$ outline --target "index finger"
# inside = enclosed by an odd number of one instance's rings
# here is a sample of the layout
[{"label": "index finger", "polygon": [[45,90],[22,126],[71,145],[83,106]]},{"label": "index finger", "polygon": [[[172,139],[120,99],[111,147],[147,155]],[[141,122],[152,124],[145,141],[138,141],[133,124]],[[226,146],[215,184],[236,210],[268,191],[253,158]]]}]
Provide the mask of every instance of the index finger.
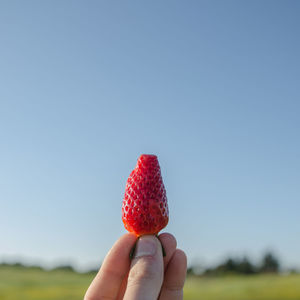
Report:
[{"label": "index finger", "polygon": [[111,299],[115,299],[117,296],[122,282],[124,278],[127,274],[131,263],[129,258],[130,252],[134,245],[136,241],[136,236],[133,234],[125,234],[116,242],[106,256],[102,265],[98,273],[92,282],[85,295],[84,300],[99,300],[104,298]]}]

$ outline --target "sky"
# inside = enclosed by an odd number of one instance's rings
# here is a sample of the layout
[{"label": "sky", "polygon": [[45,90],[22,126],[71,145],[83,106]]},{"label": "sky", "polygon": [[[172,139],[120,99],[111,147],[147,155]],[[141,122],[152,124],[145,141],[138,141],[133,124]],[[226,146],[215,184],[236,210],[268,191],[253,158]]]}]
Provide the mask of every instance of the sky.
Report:
[{"label": "sky", "polygon": [[127,178],[141,153],[157,154],[168,197],[170,219],[165,231],[174,234],[180,247],[187,253],[189,263],[213,264],[230,255],[244,256],[258,260],[265,251],[273,250],[285,266],[300,266],[300,137],[300,58],[300,1],[157,1],[23,1],[7,0],[0,3],[0,260],[10,261],[19,260],[51,266],[61,263],[71,263],[82,269],[98,265],[117,238],[126,232],[121,221],[121,205]]}]

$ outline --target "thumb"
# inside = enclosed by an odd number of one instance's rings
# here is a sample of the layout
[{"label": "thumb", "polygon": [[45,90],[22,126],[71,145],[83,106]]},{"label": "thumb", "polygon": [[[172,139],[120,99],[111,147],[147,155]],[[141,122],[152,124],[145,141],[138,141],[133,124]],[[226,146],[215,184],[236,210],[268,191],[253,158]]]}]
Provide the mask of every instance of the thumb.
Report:
[{"label": "thumb", "polygon": [[135,300],[139,299],[148,300],[153,300],[158,298],[161,288],[163,280],[164,269],[163,264],[162,247],[158,238],[152,235],[146,235],[139,238],[137,242],[135,253],[134,257],[132,261],[128,277],[128,281],[126,290],[123,300]]}]

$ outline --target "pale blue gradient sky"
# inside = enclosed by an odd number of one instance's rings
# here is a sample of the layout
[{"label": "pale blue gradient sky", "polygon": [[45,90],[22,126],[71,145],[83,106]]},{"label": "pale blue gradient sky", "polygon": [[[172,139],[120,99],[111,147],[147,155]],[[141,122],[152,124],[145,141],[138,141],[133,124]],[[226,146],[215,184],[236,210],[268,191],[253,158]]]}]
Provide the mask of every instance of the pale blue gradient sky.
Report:
[{"label": "pale blue gradient sky", "polygon": [[85,266],[101,261],[113,242],[125,231],[121,221],[121,203],[126,180],[140,153],[158,154],[169,201],[170,221],[166,230],[173,233],[191,261],[198,259],[208,265],[229,254],[247,254],[256,259],[266,249],[274,249],[286,265],[300,265],[300,138],[300,58],[300,3],[295,1],[171,1],[0,1],[0,259],[22,258],[51,265],[61,261],[68,261]]}]

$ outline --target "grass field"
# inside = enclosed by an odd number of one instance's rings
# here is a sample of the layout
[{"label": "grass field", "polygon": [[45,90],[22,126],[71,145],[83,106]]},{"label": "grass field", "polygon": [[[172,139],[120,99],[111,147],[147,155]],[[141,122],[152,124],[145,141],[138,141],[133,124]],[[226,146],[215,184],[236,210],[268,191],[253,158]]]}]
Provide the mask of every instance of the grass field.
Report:
[{"label": "grass field", "polygon": [[[279,276],[277,275],[259,275],[255,276],[235,276],[216,278],[188,278],[186,282],[184,299],[189,300],[254,300],[300,300],[300,275]],[[52,299],[59,300],[82,300],[84,293],[92,279],[94,275],[81,274],[65,271],[51,271],[47,272],[40,270],[24,268],[10,267],[0,267],[0,300],[36,300],[48,300]]]}]

